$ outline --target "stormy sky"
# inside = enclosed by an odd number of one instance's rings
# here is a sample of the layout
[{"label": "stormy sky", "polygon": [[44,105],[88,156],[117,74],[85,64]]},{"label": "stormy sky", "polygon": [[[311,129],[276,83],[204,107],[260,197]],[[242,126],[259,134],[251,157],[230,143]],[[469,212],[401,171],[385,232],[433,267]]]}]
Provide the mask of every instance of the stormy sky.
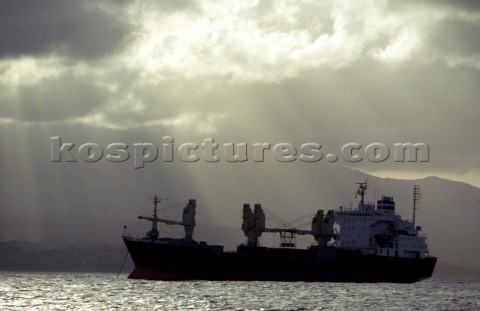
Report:
[{"label": "stormy sky", "polygon": [[[229,200],[242,202],[270,195],[315,193],[321,181],[335,179],[336,170],[351,168],[382,177],[399,178],[421,178],[434,175],[480,186],[480,107],[480,5],[478,1],[246,1],[126,1],[0,0],[0,202],[0,218],[9,223],[4,231],[21,235],[18,222],[48,226],[55,219],[74,223],[77,217],[87,218],[89,225],[110,218],[105,206],[119,206],[115,213],[123,213],[155,192],[182,200],[196,195],[216,206],[228,205]],[[105,147],[114,142],[129,144],[149,142],[162,146],[164,136],[172,136],[176,147],[185,142],[200,143],[209,137],[220,143],[289,143],[297,147],[309,142],[321,144],[323,154],[338,153],[343,145],[381,143],[391,148],[396,143],[423,143],[429,146],[429,159],[425,162],[396,162],[390,157],[384,161],[327,161],[326,157],[314,163],[296,161],[280,164],[268,150],[264,163],[207,163],[202,160],[194,163],[157,161],[139,169],[134,169],[133,158],[121,163],[84,161],[51,163],[51,138],[55,135],[77,146],[90,142]],[[229,212],[219,211],[220,216],[227,216]]]}]

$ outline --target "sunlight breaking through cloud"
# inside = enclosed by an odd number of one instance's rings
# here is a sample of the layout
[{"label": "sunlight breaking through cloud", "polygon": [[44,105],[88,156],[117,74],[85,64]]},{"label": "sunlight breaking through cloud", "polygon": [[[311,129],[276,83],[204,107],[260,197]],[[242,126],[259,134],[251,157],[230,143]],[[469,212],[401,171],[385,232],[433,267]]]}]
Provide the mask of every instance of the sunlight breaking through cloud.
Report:
[{"label": "sunlight breaking through cloud", "polygon": [[234,5],[215,5],[204,9],[201,13],[187,10],[166,15],[164,11],[154,10],[143,10],[130,18],[143,21],[140,25],[142,31],[131,51],[129,64],[148,74],[151,78],[164,79],[192,78],[198,76],[214,77],[219,76],[231,81],[277,81],[298,75],[302,70],[322,66],[333,69],[350,63],[368,54],[373,50],[384,49],[383,53],[377,53],[379,58],[392,61],[405,60],[418,48],[419,25],[411,26],[406,31],[402,30],[410,18],[403,16],[384,18],[386,12],[381,6],[368,2],[361,8],[348,2],[331,4],[319,3],[283,3],[276,5],[259,2],[247,6],[241,3]]},{"label": "sunlight breaking through cloud", "polygon": [[[331,3],[304,1],[296,3],[260,1],[245,3],[217,2],[201,3],[191,2],[171,3],[168,8],[153,1],[133,2],[124,7],[111,4],[99,5],[89,3],[87,7],[100,10],[105,18],[118,18],[119,11],[123,11],[123,25],[130,24],[129,42],[101,61],[72,59],[61,52],[4,59],[0,61],[0,84],[3,100],[8,103],[1,113],[7,117],[20,121],[34,118],[23,112],[30,107],[28,92],[49,88],[48,84],[66,84],[72,98],[86,92],[93,93],[95,98],[85,103],[89,109],[79,109],[71,116],[60,106],[67,105],[64,100],[52,99],[50,116],[42,116],[37,119],[99,120],[101,114],[106,127],[133,127],[173,118],[183,113],[182,108],[193,88],[197,94],[196,102],[213,88],[228,84],[276,83],[297,77],[308,71],[336,71],[360,62],[374,60],[397,65],[414,61],[421,63],[443,61],[452,66],[465,66],[478,67],[480,55],[440,51],[430,42],[433,30],[445,21],[457,25],[442,40],[454,40],[457,31],[479,28],[476,13],[452,11],[449,7],[421,6],[414,11],[394,6],[388,1],[365,1],[361,6],[349,1],[339,1]],[[209,103],[200,103],[193,113],[209,108]],[[461,40],[455,39],[460,46],[454,48],[461,51]],[[64,110],[58,117],[53,115]],[[467,25],[457,21],[464,20]]]},{"label": "sunlight breaking through cloud", "polygon": [[[413,140],[416,136],[426,137],[435,145],[454,145],[441,161],[450,162],[461,149],[469,160],[461,163],[474,163],[478,146],[472,146],[475,130],[458,133],[461,128],[476,128],[478,122],[475,112],[480,66],[480,17],[468,2],[436,1],[364,1],[360,4],[352,1],[319,2],[320,1],[261,1],[241,2],[219,1],[182,1],[76,2],[70,6],[60,1],[58,8],[38,3],[23,14],[37,17],[41,23],[33,21],[23,24],[6,13],[21,13],[15,5],[3,13],[10,26],[1,28],[0,35],[7,43],[0,52],[0,125],[78,127],[123,131],[157,128],[194,135],[244,136],[250,140],[259,136],[299,139],[306,137],[328,137],[328,142],[345,143],[348,139],[370,137],[376,140],[398,137]],[[455,164],[444,165],[441,170],[454,170]],[[50,32],[52,23],[57,26],[58,32]],[[441,136],[436,129],[441,125],[444,129]]]}]

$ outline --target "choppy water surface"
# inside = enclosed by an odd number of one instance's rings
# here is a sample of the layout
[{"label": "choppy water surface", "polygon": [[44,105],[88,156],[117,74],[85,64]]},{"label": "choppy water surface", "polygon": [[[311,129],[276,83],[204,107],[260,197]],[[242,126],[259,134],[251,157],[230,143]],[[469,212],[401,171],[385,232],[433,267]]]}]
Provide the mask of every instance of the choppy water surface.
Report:
[{"label": "choppy water surface", "polygon": [[413,284],[386,284],[315,283],[251,282],[212,282],[202,281],[174,282],[127,280],[126,275],[102,274],[45,273],[16,273],[0,272],[0,310],[59,310],[72,309],[95,310],[127,310],[131,309],[140,310],[480,310],[480,281],[453,281],[429,280]]}]

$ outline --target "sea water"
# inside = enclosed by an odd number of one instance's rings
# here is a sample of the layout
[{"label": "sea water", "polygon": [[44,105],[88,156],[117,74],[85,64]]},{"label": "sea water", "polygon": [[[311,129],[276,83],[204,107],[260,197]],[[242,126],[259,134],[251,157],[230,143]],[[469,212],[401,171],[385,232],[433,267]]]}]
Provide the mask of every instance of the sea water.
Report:
[{"label": "sea water", "polygon": [[0,272],[0,310],[480,310],[480,281],[442,280],[431,279],[412,284],[391,284],[387,283],[371,284],[339,283],[271,282],[239,282],[187,281],[177,282],[129,280],[126,275],[77,273],[50,273]]}]

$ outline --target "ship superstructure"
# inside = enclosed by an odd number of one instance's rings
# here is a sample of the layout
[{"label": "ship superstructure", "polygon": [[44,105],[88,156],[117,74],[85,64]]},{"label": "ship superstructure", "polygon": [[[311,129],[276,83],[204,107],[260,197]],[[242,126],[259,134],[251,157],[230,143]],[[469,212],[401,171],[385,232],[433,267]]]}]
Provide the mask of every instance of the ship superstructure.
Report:
[{"label": "ship superstructure", "polygon": [[[426,258],[428,255],[428,248],[425,236],[418,233],[422,230],[420,226],[415,227],[414,220],[410,221],[402,220],[400,215],[395,214],[395,204],[393,197],[385,196],[378,200],[376,206],[372,203],[365,203],[364,199],[367,188],[367,183],[360,183],[357,194],[361,197],[357,210],[347,210],[341,208],[335,212],[335,221],[340,227],[340,231],[336,239],[336,247],[343,249],[358,250],[365,255],[371,255],[410,258]],[[416,206],[419,198],[419,186],[414,186],[414,199],[413,210],[415,215]]]},{"label": "ship superstructure", "polygon": [[[246,243],[238,246],[236,252],[225,252],[222,246],[199,242],[193,239],[193,231],[195,224],[196,200],[189,200],[183,211],[182,221],[163,219],[158,216],[157,205],[162,199],[154,197],[154,211],[152,216],[139,216],[139,218],[151,221],[152,227],[143,238],[134,238],[128,235],[123,236],[124,241],[135,264],[135,270],[131,273],[130,278],[173,280],[201,279],[206,280],[246,280],[301,281],[361,282],[415,282],[431,276],[437,259],[429,255],[425,236],[419,234],[421,228],[414,223],[415,213],[420,195],[418,186],[414,186],[413,213],[412,221],[403,220],[395,212],[395,203],[392,197],[384,196],[375,203],[364,202],[368,183],[359,183],[357,194],[361,196],[357,209],[318,210],[312,218],[310,230],[299,229],[292,226],[270,227],[266,226],[266,216],[261,204],[255,204],[253,211],[250,204],[244,204],[242,229],[246,237]],[[181,238],[160,238],[157,223],[184,226],[185,236]],[[280,237],[280,247],[266,247],[261,245],[260,238],[263,233],[278,233]],[[296,235],[312,235],[316,243],[306,249],[296,249]]]}]

